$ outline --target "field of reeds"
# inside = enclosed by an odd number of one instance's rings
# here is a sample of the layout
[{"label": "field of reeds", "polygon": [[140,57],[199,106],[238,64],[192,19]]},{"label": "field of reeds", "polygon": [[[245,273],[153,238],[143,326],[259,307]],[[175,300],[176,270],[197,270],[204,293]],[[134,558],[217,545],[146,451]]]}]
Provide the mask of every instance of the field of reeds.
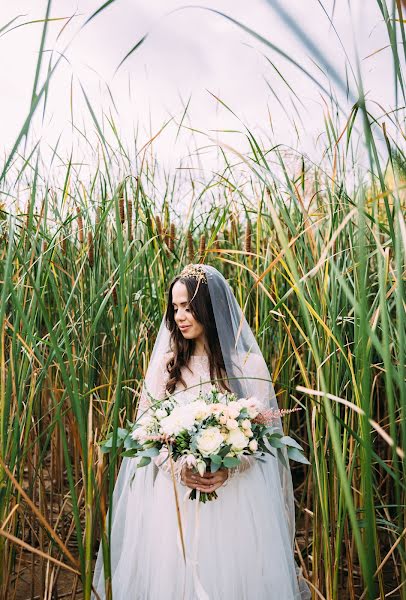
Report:
[{"label": "field of reeds", "polygon": [[[1,177],[0,222],[0,599],[90,598],[92,569],[100,538],[108,535],[106,517],[120,461],[102,454],[98,445],[110,430],[135,415],[140,388],[165,305],[168,282],[187,262],[206,262],[218,268],[229,281],[269,364],[281,408],[304,407],[285,420],[285,426],[304,448],[312,465],[292,464],[297,513],[296,558],[310,584],[315,600],[406,598],[405,353],[406,156],[399,141],[405,133],[399,115],[387,127],[370,115],[361,94],[352,112],[340,124],[326,114],[327,147],[324,159],[318,166],[299,154],[292,163],[279,147],[264,147],[247,129],[246,136],[252,150],[243,156],[224,149],[222,166],[207,183],[179,188],[176,174],[166,177],[163,191],[154,184],[155,168],[144,156],[131,164],[126,153],[115,152],[116,171],[106,162],[88,179],[83,179],[70,158],[58,183],[50,182],[37,153],[17,157],[17,148],[27,132],[27,124],[5,162]],[[371,162],[362,174],[352,163],[351,145],[355,134],[363,140]],[[384,137],[387,155],[377,152],[377,132]],[[391,39],[401,92],[404,77]],[[178,214],[180,193],[187,209]],[[31,106],[28,124],[40,99]]]}]

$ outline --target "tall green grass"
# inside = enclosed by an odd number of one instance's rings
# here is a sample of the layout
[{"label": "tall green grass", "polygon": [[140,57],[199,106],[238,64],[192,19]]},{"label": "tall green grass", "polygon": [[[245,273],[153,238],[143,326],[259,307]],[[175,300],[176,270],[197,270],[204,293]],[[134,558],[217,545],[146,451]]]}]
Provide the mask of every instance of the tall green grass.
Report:
[{"label": "tall green grass", "polygon": [[[293,165],[279,147],[265,147],[246,129],[245,134],[251,150],[244,156],[223,147],[224,167],[206,184],[190,181],[190,211],[180,219],[177,175],[167,175],[161,201],[157,193],[155,164],[144,160],[130,161],[123,144],[114,157],[117,170],[106,159],[88,180],[81,180],[71,157],[59,183],[50,185],[37,148],[19,161],[15,157],[47,86],[52,84],[52,68],[43,87],[39,87],[38,66],[28,118],[2,169],[3,198],[8,198],[0,213],[0,598],[13,598],[17,593],[48,598],[68,585],[73,597],[90,598],[93,561],[99,540],[103,537],[108,588],[109,566],[107,508],[110,504],[119,462],[101,455],[97,444],[109,430],[134,415],[141,382],[165,307],[167,283],[188,262],[207,262],[219,268],[229,280],[271,368],[281,408],[301,404],[306,410],[293,414],[285,424],[306,448],[312,467],[292,464],[297,505],[297,556],[317,598],[405,598],[405,405],[405,210],[406,160],[395,128],[378,127],[363,98],[361,78],[356,82],[359,96],[343,131],[343,123],[326,117],[327,146],[324,161],[315,166],[303,155]],[[348,183],[356,123],[369,152],[369,172]],[[395,80],[399,95],[403,97],[403,75],[392,11],[379,1],[392,46]],[[30,195],[24,209],[9,201],[24,180]],[[388,158],[379,158],[377,133],[383,134]],[[89,101],[89,107],[105,149],[109,149]],[[41,47],[49,23],[45,18]],[[317,58],[317,47],[308,47]]]}]

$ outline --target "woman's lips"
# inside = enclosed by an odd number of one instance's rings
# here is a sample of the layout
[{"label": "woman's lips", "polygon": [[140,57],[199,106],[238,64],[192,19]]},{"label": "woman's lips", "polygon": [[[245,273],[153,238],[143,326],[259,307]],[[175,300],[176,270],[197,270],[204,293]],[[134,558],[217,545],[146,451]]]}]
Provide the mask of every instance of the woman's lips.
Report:
[{"label": "woman's lips", "polygon": [[191,326],[187,326],[181,327],[180,325],[180,330],[183,331],[189,328]]}]

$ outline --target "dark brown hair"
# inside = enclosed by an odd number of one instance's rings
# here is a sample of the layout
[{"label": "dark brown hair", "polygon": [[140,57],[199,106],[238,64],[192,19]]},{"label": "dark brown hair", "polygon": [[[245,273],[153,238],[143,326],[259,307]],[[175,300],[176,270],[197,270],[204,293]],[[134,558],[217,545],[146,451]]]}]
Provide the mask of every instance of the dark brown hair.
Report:
[{"label": "dark brown hair", "polygon": [[222,390],[231,391],[227,384],[225,367],[213,311],[208,285],[202,281],[198,282],[195,277],[185,277],[178,275],[171,282],[168,291],[168,302],[165,317],[166,326],[170,332],[170,343],[173,353],[167,364],[167,370],[170,376],[165,387],[169,394],[173,394],[177,382],[180,381],[186,388],[186,384],[181,375],[181,367],[188,366],[189,360],[195,349],[195,341],[184,338],[175,321],[175,315],[172,300],[172,289],[176,282],[183,283],[187,289],[189,307],[194,318],[203,325],[208,347],[208,353],[211,381]]}]

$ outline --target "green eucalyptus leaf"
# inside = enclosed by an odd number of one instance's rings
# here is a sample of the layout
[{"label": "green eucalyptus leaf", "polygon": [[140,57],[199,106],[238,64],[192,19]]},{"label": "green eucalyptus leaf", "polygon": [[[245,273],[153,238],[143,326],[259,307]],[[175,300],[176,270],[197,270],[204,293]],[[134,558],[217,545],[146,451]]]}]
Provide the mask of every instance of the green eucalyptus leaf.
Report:
[{"label": "green eucalyptus leaf", "polygon": [[124,439],[129,435],[129,431],[127,429],[121,428],[117,428],[117,438],[120,439]]},{"label": "green eucalyptus leaf", "polygon": [[151,447],[153,448],[148,448],[138,453],[139,456],[144,457],[154,457],[158,455],[159,453],[159,449],[155,447]]},{"label": "green eucalyptus leaf", "polygon": [[284,446],[283,442],[282,444],[279,437],[275,437],[274,435],[268,435],[267,438],[271,446],[279,449],[284,447]]},{"label": "green eucalyptus leaf", "polygon": [[286,435],[281,438],[280,439],[281,442],[287,446],[296,448],[299,450],[303,450],[303,449],[294,439],[289,436]]},{"label": "green eucalyptus leaf", "polygon": [[136,450],[132,449],[130,449],[123,452],[122,451],[121,456],[126,457],[136,457],[137,455],[137,454]]},{"label": "green eucalyptus leaf", "polygon": [[226,453],[227,455],[231,448],[231,445],[226,445],[220,450],[218,454],[222,457],[225,457]]},{"label": "green eucalyptus leaf", "polygon": [[298,462],[305,464],[310,464],[310,463],[306,457],[296,448],[290,447],[288,447],[287,453],[289,458]]},{"label": "green eucalyptus leaf", "polygon": [[223,459],[223,463],[226,468],[232,468],[240,464],[240,460],[238,458],[234,457],[226,457]]},{"label": "green eucalyptus leaf", "polygon": [[210,472],[213,473],[219,470],[221,466],[221,462],[220,464],[218,464],[212,462],[210,466]]},{"label": "green eucalyptus leaf", "polygon": [[281,449],[279,448],[277,448],[277,454],[278,458],[283,465],[283,466],[287,468],[288,466],[284,455]]},{"label": "green eucalyptus leaf", "polygon": [[221,465],[221,464],[223,460],[222,456],[218,455],[210,455],[210,457],[209,457],[214,464]]}]

